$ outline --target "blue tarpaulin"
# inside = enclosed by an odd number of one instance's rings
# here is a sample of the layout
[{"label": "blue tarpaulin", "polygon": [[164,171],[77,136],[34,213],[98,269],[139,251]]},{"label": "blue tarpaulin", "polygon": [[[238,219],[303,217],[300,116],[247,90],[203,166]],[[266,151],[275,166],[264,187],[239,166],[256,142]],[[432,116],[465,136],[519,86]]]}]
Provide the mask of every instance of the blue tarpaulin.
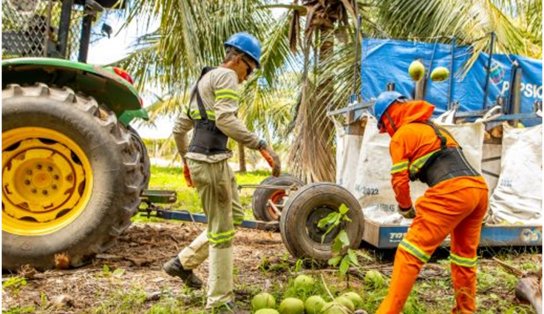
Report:
[{"label": "blue tarpaulin", "polygon": [[[432,82],[429,78],[424,99],[436,106],[435,114],[440,114],[447,110],[448,104],[459,103],[459,111],[478,111],[484,109],[484,93],[486,78],[486,70],[489,60],[489,54],[481,53],[472,67],[466,72],[465,65],[472,55],[472,49],[468,46],[457,46],[452,50],[452,45],[380,39],[365,39],[362,43],[362,61],[361,65],[362,97],[364,101],[368,101],[376,97],[382,92],[386,90],[387,83],[395,83],[395,90],[408,96],[412,95],[416,84],[409,76],[408,68],[413,60],[420,59],[428,72],[440,65],[450,69],[453,55],[453,73],[448,80],[440,82]],[[498,97],[502,96],[508,99],[510,92],[511,71],[513,63],[517,62],[522,70],[521,97],[521,113],[529,113],[534,111],[534,105],[536,101],[542,101],[542,61],[515,55],[493,54],[489,77],[486,108],[494,105]]]}]

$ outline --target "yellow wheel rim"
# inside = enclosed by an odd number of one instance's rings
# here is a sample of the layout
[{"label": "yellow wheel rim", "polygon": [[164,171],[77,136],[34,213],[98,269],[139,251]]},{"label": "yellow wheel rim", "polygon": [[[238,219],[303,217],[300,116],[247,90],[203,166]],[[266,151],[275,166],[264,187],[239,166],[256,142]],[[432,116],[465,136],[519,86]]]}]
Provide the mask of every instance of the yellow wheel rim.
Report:
[{"label": "yellow wheel rim", "polygon": [[12,234],[28,236],[35,236],[48,234],[56,231],[71,223],[82,213],[89,201],[93,184],[92,168],[86,155],[78,144],[63,134],[50,129],[35,127],[24,127],[2,132],[2,230]]}]

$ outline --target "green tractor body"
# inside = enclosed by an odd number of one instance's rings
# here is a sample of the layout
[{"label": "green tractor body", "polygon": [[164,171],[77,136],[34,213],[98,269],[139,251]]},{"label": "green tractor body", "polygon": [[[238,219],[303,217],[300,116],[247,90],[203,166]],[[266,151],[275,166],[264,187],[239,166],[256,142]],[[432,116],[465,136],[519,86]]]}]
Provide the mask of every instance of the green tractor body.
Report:
[{"label": "green tractor body", "polygon": [[[3,0],[3,20],[9,27],[3,29],[2,100],[2,268],[13,270],[27,264],[39,269],[77,267],[88,263],[94,255],[107,249],[130,224],[132,216],[137,212],[141,194],[147,187],[150,175],[149,157],[140,137],[129,124],[133,119],[149,119],[137,91],[131,84],[131,78],[120,68],[96,66],[84,63],[89,42],[92,13],[114,5],[116,1],[74,1],[32,0],[14,1]],[[58,58],[70,56],[69,31],[72,10],[77,13],[82,10],[86,13],[81,20],[78,62]],[[58,16],[58,35],[51,32],[28,32],[29,21],[37,21],[36,15],[44,17],[44,11],[49,18],[46,23],[52,30],[55,12]],[[43,10],[55,6],[58,10]],[[27,22],[17,24],[23,17]]]},{"label": "green tractor body", "polygon": [[135,118],[148,119],[147,111],[141,107],[142,103],[137,91],[132,85],[114,71],[112,67],[105,67],[56,58],[18,58],[2,61],[2,72],[3,78],[2,85],[3,89],[10,84],[32,85],[36,82],[44,83],[50,86],[65,86],[87,95],[92,95],[99,103],[106,104],[116,115],[123,124],[127,125]]}]

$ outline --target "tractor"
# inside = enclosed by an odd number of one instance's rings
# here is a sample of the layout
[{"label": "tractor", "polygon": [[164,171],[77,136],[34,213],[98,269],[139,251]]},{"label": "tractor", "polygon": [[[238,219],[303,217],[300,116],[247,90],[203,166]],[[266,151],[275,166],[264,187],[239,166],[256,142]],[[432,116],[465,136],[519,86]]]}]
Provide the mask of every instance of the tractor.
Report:
[{"label": "tractor", "polygon": [[[124,9],[115,0],[3,0],[3,5],[2,120],[2,268],[13,271],[27,264],[39,269],[79,267],[90,262],[95,255],[106,250],[114,244],[115,240],[131,223],[131,217],[138,212],[142,203],[148,204],[147,211],[154,208],[161,218],[206,222],[206,216],[159,209],[152,202],[175,202],[175,191],[147,190],[150,176],[150,161],[142,140],[129,123],[135,119],[149,119],[128,72],[116,67],[91,65],[86,63],[93,21],[105,10]],[[343,188],[333,183],[316,183],[305,186],[300,180],[288,176],[266,179],[258,185],[253,197],[253,212],[258,221],[243,221],[248,228],[266,229],[272,224],[280,229],[286,248],[294,257],[308,257],[325,261],[332,255],[331,244],[341,228],[346,229],[352,247],[358,247],[362,234],[362,212],[356,199]],[[319,221],[343,205],[349,206],[349,223],[343,223],[329,233],[317,227]],[[111,34],[112,29],[107,24],[102,24],[101,33]]]},{"label": "tractor", "polygon": [[[129,74],[120,68],[95,66],[86,63],[93,21],[105,10],[124,9],[116,0],[3,0],[2,63],[2,268],[13,271],[27,263],[38,269],[77,267],[88,263],[93,256],[107,249],[131,223],[131,218],[138,210],[141,194],[147,187],[150,175],[150,163],[144,144],[134,128],[128,124],[135,119],[149,119]],[[103,25],[102,29],[111,32],[109,25]]]}]

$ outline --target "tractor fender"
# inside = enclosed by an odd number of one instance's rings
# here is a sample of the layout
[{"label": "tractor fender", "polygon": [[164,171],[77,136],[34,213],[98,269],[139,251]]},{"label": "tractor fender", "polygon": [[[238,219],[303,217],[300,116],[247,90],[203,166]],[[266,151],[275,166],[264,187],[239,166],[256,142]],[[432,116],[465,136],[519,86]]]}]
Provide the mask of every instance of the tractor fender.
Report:
[{"label": "tractor fender", "polygon": [[17,58],[2,61],[2,90],[9,84],[32,85],[39,83],[43,83],[49,86],[69,87],[76,92],[91,96],[101,105],[111,109],[123,125],[127,125],[133,118],[149,119],[147,112],[142,106],[142,101],[136,89],[130,83],[114,72],[111,68],[62,59],[50,58]]}]

